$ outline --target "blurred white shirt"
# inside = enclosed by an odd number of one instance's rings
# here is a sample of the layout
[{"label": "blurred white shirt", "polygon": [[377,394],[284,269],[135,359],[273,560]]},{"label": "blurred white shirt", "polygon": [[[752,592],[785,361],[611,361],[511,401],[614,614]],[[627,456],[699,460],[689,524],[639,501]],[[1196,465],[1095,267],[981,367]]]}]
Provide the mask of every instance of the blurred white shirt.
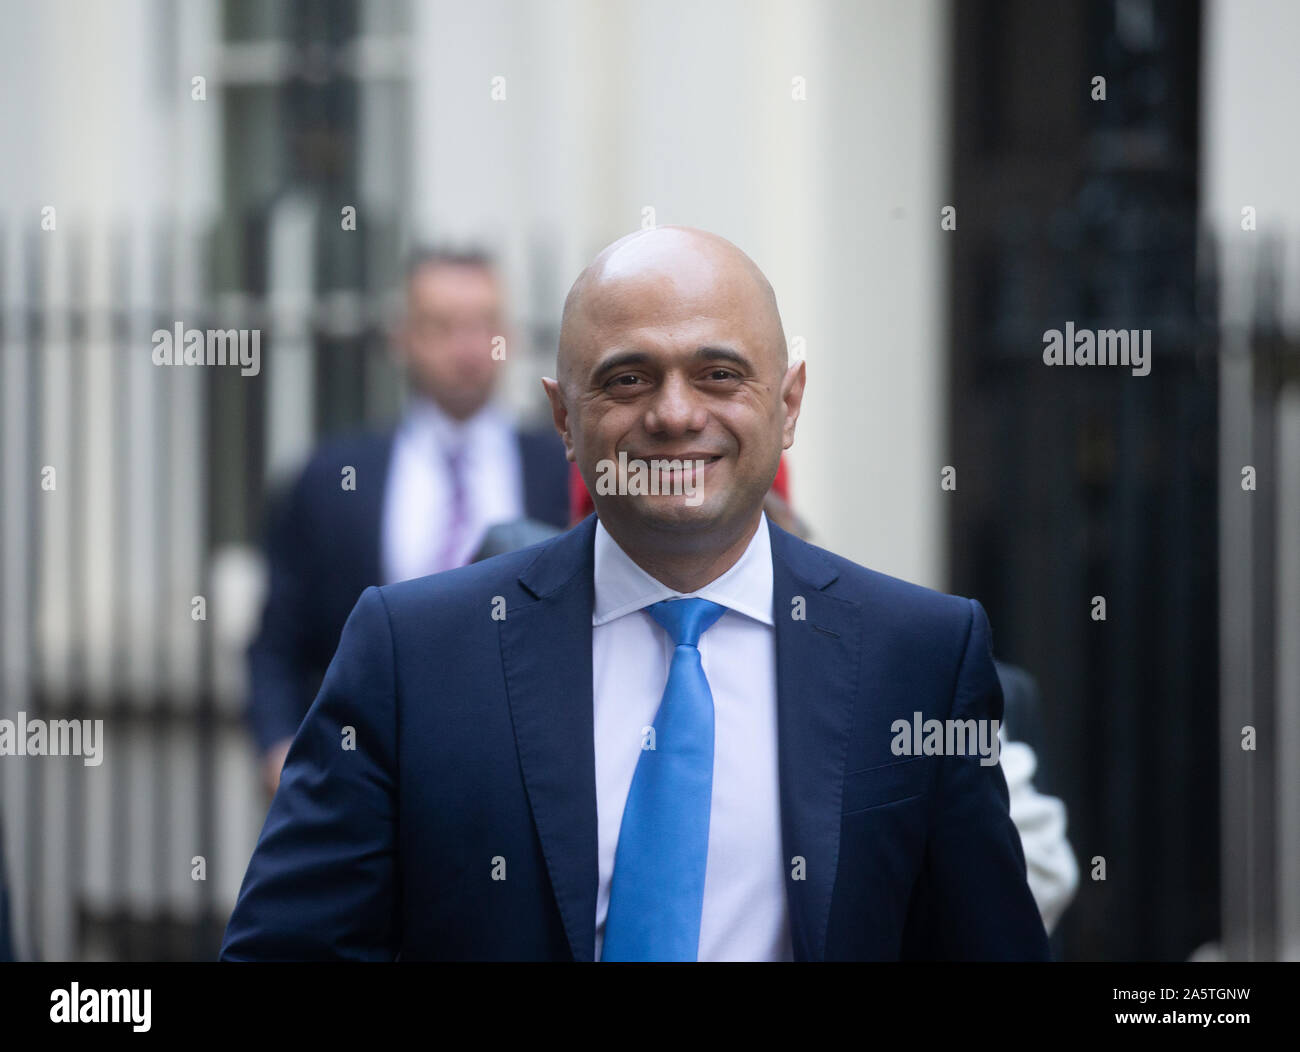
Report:
[{"label": "blurred white shirt", "polygon": [[429,399],[413,396],[395,437],[384,498],[381,563],[386,584],[438,572],[452,510],[452,480],[445,452],[460,442],[466,445],[466,459],[463,468],[468,506],[466,523],[453,555],[458,566],[469,562],[490,526],[524,516],[521,458],[516,431],[508,417],[491,404],[464,422],[453,420]]},{"label": "blurred white shirt", "polygon": [[1000,762],[1009,792],[1011,818],[1020,835],[1027,868],[1027,880],[1046,929],[1050,934],[1076,893],[1079,873],[1076,860],[1066,836],[1066,810],[1062,800],[1037,792],[1032,783],[1037,761],[1032,748],[1025,743],[1006,740],[1000,729],[1001,745]]}]

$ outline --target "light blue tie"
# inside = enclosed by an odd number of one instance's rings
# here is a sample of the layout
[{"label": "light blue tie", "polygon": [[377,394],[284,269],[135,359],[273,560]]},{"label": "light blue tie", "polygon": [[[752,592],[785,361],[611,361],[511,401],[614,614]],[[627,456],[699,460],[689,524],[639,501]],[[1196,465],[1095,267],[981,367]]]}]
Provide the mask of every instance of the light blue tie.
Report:
[{"label": "light blue tie", "polygon": [[675,644],[666,687],[654,723],[654,749],[642,747],[622,817],[605,927],[601,961],[693,961],[697,958],[707,859],[714,753],[714,703],[701,663],[698,638],[726,612],[723,606],[703,599],[687,598],[655,603],[646,610],[667,631]]}]

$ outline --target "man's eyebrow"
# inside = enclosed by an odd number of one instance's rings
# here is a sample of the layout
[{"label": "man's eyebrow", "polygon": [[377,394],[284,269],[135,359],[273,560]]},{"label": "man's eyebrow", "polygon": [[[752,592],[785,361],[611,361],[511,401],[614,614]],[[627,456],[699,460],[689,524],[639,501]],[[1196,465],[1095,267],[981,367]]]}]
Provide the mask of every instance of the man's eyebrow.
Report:
[{"label": "man's eyebrow", "polygon": [[[593,381],[599,382],[612,372],[622,368],[648,364],[653,360],[651,355],[643,351],[629,350],[615,353],[600,363],[593,374]],[[748,370],[752,369],[752,363],[746,355],[730,347],[709,345],[698,348],[691,356],[694,362],[726,361]]]},{"label": "man's eyebrow", "polygon": [[650,359],[650,355],[643,351],[628,350],[628,351],[617,352],[600,362],[598,364],[592,375],[593,381],[598,383],[610,373],[618,369],[633,366],[646,364]]},{"label": "man's eyebrow", "polygon": [[693,357],[698,361],[704,361],[725,360],[747,369],[752,369],[752,364],[749,358],[741,352],[729,347],[715,346],[705,346],[697,350]]}]

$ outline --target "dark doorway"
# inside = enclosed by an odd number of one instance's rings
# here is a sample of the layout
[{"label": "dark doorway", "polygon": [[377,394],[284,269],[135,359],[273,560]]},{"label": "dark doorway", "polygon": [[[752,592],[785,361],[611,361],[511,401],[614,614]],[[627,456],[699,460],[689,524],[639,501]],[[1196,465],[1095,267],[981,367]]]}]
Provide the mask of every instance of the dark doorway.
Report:
[{"label": "dark doorway", "polygon": [[[1217,464],[1217,373],[1206,287],[1197,270],[1200,4],[1166,0],[1040,3],[1035,0],[979,0],[954,4],[954,190],[958,221],[952,244],[950,444],[960,483],[948,505],[952,590],[982,600],[991,618],[996,656],[1030,670],[1043,690],[1039,788],[1064,798],[1080,874],[1079,892],[1062,923],[1057,946],[1068,960],[1184,959],[1219,931]],[[1044,332],[1077,329],[1150,329],[1150,374],[1119,366],[1044,364]],[[1097,596],[1105,598],[1105,621],[1093,619]],[[1094,858],[1104,858],[1105,880],[1094,879]]]}]

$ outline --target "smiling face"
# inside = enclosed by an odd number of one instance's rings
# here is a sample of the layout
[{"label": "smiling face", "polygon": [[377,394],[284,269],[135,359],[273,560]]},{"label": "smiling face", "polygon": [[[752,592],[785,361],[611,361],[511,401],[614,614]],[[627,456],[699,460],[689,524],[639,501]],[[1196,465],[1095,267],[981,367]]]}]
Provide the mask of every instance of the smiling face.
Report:
[{"label": "smiling face", "polygon": [[[614,538],[665,550],[699,550],[730,541],[755,525],[784,448],[791,446],[803,388],[803,364],[787,369],[783,331],[770,287],[751,261],[727,241],[702,232],[668,227],[635,234],[612,245],[580,277],[567,301],[561,334],[558,381],[545,381],[557,426],[592,495],[599,516]],[[607,493],[597,483],[602,463],[616,463],[623,453],[628,462],[662,460],[705,461],[699,473],[660,475],[656,493]]]}]

